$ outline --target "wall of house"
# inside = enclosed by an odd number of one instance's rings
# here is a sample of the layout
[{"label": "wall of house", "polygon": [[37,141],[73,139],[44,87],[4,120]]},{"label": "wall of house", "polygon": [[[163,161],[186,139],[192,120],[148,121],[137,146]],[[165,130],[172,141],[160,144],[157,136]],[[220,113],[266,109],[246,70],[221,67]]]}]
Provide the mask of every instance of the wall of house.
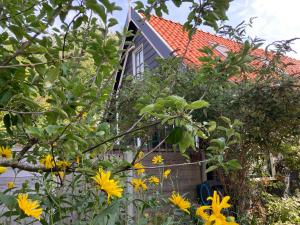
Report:
[{"label": "wall of house", "polygon": [[[38,174],[25,171],[20,171],[17,169],[13,170],[11,167],[7,168],[7,172],[0,174],[0,191],[4,191],[7,190],[7,183],[10,182],[14,182],[17,189],[21,188],[23,183],[28,183],[29,186],[34,187],[34,183],[36,182],[38,178]],[[21,152],[22,147],[20,146],[14,146],[12,149],[13,152],[18,152],[16,153],[17,155],[20,150]]]},{"label": "wall of house", "polygon": [[[160,57],[156,51],[143,35],[144,34],[139,33],[135,34],[137,35],[133,41],[134,44],[137,49],[142,43],[143,45],[143,52],[144,56],[145,70],[149,69],[150,70],[156,67],[158,64],[156,60],[157,57]],[[128,57],[124,72],[124,75],[132,75],[133,73],[133,67],[132,63],[133,59],[132,54],[133,49],[128,55]]]},{"label": "wall of house", "polygon": [[[201,166],[198,164],[194,164],[190,165],[178,166],[170,167],[171,173],[170,178],[163,180],[163,193],[167,198],[171,195],[173,191],[175,191],[185,195],[187,197],[192,201],[197,201],[197,195],[196,188],[198,184],[202,183],[201,178]],[[164,164],[167,165],[187,163],[187,159],[180,154],[181,153],[172,149],[160,149],[151,154],[145,158],[142,162],[145,167],[149,166],[153,166],[152,163],[152,159],[154,155],[161,154],[164,160]],[[160,177],[164,169],[146,169],[146,174],[150,176],[153,175]],[[196,152],[189,156],[193,161],[197,161],[201,159],[194,156]]]}]

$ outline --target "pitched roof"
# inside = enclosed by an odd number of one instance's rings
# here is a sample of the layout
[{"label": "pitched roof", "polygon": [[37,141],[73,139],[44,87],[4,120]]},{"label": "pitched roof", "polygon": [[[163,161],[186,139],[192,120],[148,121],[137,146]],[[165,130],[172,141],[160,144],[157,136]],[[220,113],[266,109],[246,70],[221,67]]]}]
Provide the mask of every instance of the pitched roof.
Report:
[{"label": "pitched roof", "polygon": [[[240,48],[240,44],[231,40],[215,35],[205,32],[199,29],[196,32],[189,43],[188,33],[183,30],[183,25],[178,23],[155,16],[151,16],[149,23],[152,27],[157,33],[177,55],[183,57],[186,64],[200,65],[201,63],[198,58],[206,55],[198,50],[204,47],[212,45],[217,44],[215,45],[221,46],[221,51],[214,51],[218,54],[222,55],[222,50],[225,50],[226,48],[231,51],[236,51]],[[290,74],[300,73],[300,61],[286,56],[281,59],[286,64],[294,64],[287,66],[286,71]],[[264,57],[265,53],[263,49],[257,49],[253,54],[257,56]]]}]

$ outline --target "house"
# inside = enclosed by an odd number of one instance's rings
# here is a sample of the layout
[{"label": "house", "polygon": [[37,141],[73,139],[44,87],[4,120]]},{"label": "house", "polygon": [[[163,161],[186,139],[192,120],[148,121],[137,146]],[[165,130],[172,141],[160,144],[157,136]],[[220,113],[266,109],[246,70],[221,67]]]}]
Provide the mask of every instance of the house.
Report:
[{"label": "house", "polygon": [[[234,41],[215,35],[205,32],[201,30],[197,30],[190,42],[187,32],[183,31],[183,26],[178,23],[155,16],[151,16],[149,21],[145,20],[142,15],[131,9],[128,14],[126,25],[127,30],[131,30],[135,35],[124,40],[123,41],[122,47],[124,51],[121,62],[122,70],[119,70],[116,76],[115,90],[121,87],[122,77],[130,74],[138,77],[143,72],[145,68],[151,69],[155,68],[158,64],[155,59],[158,57],[163,58],[167,58],[173,56],[183,57],[183,62],[185,65],[200,66],[199,57],[206,55],[198,50],[204,47],[215,45],[214,53],[222,57],[226,57],[228,51],[236,51],[240,48],[240,44]],[[286,72],[289,74],[296,74],[300,73],[300,61],[286,56],[281,59],[284,64],[291,64],[286,67]],[[256,56],[264,57],[265,53],[261,48],[252,53]],[[132,41],[134,45],[124,44],[128,41]]]},{"label": "house", "polygon": [[[156,16],[151,16],[150,20],[146,21],[142,15],[131,9],[129,11],[126,23],[126,29],[132,32],[134,35],[123,40],[122,49],[124,50],[121,59],[121,63],[122,69],[117,72],[116,76],[116,80],[114,88],[117,93],[121,88],[123,78],[128,75],[132,75],[139,80],[146,68],[150,70],[158,66],[156,59],[161,58],[165,59],[169,57],[178,56],[183,58],[183,64],[187,66],[201,66],[198,58],[206,55],[198,50],[206,46],[216,46],[213,52],[221,57],[226,57],[228,51],[236,51],[241,47],[238,43],[228,39],[199,30],[196,31],[192,39],[190,40],[187,32],[184,31],[182,25]],[[201,165],[194,165],[191,167],[180,168],[176,172],[179,178],[178,182],[180,183],[179,188],[181,192],[192,192],[196,193],[196,185],[208,181],[205,172],[205,165]],[[288,74],[295,74],[300,73],[300,61],[287,57],[283,57],[282,60],[285,64],[292,64],[286,67]],[[168,151],[164,149],[159,149],[160,153],[164,155],[168,163],[181,162],[185,160],[180,158],[180,154]],[[257,56],[264,57],[265,52],[259,49],[252,52]],[[192,160],[201,160],[205,157],[200,153],[193,155]],[[218,185],[213,179],[207,185]],[[145,164],[151,164],[151,161],[146,161]],[[133,43],[128,45],[128,42]],[[251,77],[253,74],[249,74]]]}]

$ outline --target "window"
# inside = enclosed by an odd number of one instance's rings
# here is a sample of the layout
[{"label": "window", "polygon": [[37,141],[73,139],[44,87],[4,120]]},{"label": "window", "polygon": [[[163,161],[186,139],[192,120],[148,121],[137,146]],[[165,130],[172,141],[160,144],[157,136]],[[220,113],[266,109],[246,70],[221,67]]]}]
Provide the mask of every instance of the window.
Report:
[{"label": "window", "polygon": [[229,49],[225,46],[223,45],[219,45],[218,43],[214,42],[209,42],[210,45],[214,47],[214,49],[222,55],[222,56],[227,57]]},{"label": "window", "polygon": [[140,79],[144,71],[144,60],[143,49],[143,45],[141,45],[133,51],[133,74],[136,78]]},{"label": "window", "polygon": [[224,46],[222,45],[218,45],[218,47],[217,45],[215,49],[220,53],[221,53],[222,56],[227,57],[228,53],[229,50]]}]

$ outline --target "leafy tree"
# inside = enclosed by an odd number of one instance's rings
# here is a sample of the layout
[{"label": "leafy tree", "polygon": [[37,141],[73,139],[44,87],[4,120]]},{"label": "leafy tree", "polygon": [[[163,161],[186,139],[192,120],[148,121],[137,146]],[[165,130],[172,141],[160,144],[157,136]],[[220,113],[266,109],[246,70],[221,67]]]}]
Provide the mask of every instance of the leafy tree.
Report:
[{"label": "leafy tree", "polygon": [[[183,154],[187,148],[194,146],[193,137],[198,133],[208,132],[213,123],[206,124],[193,121],[192,112],[208,106],[207,102],[202,100],[188,101],[176,95],[165,95],[139,111],[141,117],[128,128],[119,132],[106,116],[112,110],[110,102],[115,71],[119,69],[120,41],[126,34],[119,34],[119,38],[110,34],[110,28],[119,22],[111,16],[113,12],[121,9],[116,3],[105,0],[88,0],[84,1],[62,0],[36,0],[32,1],[12,0],[1,2],[0,21],[1,30],[0,39],[0,63],[1,77],[0,87],[1,147],[0,172],[4,173],[8,166],[16,171],[29,171],[39,174],[34,187],[24,183],[20,189],[13,189],[14,184],[10,182],[8,190],[0,194],[0,204],[6,207],[1,216],[8,223],[33,223],[24,217],[39,219],[41,224],[122,224],[126,222],[125,210],[132,198],[123,191],[128,175],[127,171],[132,169],[138,161],[139,151],[134,150],[135,156],[132,162],[117,159],[105,160],[108,154],[125,137],[130,139],[135,132],[147,129],[155,124],[176,124],[176,128],[168,133],[169,143],[178,144]],[[196,26],[204,23],[217,29],[217,21],[226,19],[225,13],[229,6],[229,0],[206,0],[204,1],[191,1],[192,9],[185,28],[192,34]],[[138,224],[143,224],[153,219],[142,216],[145,209],[157,207],[161,199],[158,195],[149,200],[137,197],[133,201],[138,211],[136,219]],[[170,213],[155,221],[158,223],[176,224],[176,219],[201,224],[193,209],[190,215],[180,212],[180,216]],[[164,1],[149,1],[146,6],[137,1],[137,9],[149,16],[153,9],[158,15],[168,10]],[[11,153],[10,148],[16,145],[21,146],[21,151]],[[177,140],[177,131],[184,135]],[[178,7],[184,2],[174,1]],[[160,208],[168,204],[165,199]]]},{"label": "leafy tree", "polygon": [[[252,177],[263,176],[271,176],[268,170],[263,171],[270,154],[283,156],[283,167],[290,170],[298,170],[299,159],[298,155],[299,147],[299,83],[299,75],[289,73],[289,67],[294,65],[284,63],[284,55],[291,50],[290,45],[295,39],[273,43],[267,47],[265,52],[259,48],[264,42],[260,39],[252,39],[246,35],[247,24],[242,23],[237,27],[224,26],[219,30],[220,34],[225,35],[240,44],[240,48],[235,51],[229,51],[226,59],[214,54],[214,46],[201,49],[205,56],[200,58],[201,67],[196,69],[190,68],[182,69],[181,58],[172,58],[165,60],[159,60],[160,66],[153,71],[146,72],[143,81],[135,80],[129,77],[123,81],[123,93],[125,97],[121,96],[120,107],[126,111],[126,107],[133,108],[138,111],[144,106],[150,104],[163,97],[176,94],[190,101],[201,99],[208,101],[210,105],[202,111],[191,112],[196,123],[200,121],[213,125],[207,130],[215,130],[212,134],[208,133],[199,136],[201,140],[200,149],[205,150],[207,156],[211,159],[207,172],[215,170],[225,189],[233,198],[241,215],[255,205],[249,205],[249,199],[261,201],[262,196],[251,192],[252,188],[260,189],[252,181]],[[124,115],[126,119],[131,119],[134,115]],[[232,172],[228,168],[242,169]],[[267,51],[273,47],[273,54]],[[280,169],[278,164],[276,169]],[[264,163],[260,163],[263,159]]]}]

